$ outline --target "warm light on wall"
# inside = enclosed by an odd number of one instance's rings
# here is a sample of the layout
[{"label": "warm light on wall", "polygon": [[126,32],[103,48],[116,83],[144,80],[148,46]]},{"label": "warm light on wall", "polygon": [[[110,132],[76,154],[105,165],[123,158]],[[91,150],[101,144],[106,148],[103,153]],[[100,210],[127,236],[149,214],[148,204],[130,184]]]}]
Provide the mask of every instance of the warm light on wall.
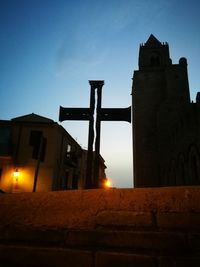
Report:
[{"label": "warm light on wall", "polygon": [[[6,167],[1,178],[1,189],[7,193],[24,192],[32,192],[34,174],[35,172],[35,166],[26,166],[22,165],[18,166],[14,165],[15,166],[11,165],[6,169]],[[44,177],[46,173],[47,175],[45,176],[50,176],[49,173],[45,172]],[[49,186],[49,192],[51,189],[50,184]]]}]

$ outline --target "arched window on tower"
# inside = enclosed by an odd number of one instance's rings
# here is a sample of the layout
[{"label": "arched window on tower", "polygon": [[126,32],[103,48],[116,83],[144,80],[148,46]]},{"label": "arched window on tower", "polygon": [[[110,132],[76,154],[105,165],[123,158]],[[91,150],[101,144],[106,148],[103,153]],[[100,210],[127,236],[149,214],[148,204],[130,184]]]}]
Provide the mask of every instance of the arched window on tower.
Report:
[{"label": "arched window on tower", "polygon": [[153,53],[150,57],[150,64],[152,67],[156,66],[160,66],[161,65],[161,61],[160,56],[158,53]]}]

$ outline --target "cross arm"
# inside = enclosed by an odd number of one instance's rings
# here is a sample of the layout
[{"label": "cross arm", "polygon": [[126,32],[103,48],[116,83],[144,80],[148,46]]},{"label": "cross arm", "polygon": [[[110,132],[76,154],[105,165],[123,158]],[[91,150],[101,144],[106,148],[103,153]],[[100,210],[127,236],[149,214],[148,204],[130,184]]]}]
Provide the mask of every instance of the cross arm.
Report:
[{"label": "cross arm", "polygon": [[65,120],[90,120],[91,112],[90,108],[67,108],[60,106],[59,119],[60,123],[61,122]]},{"label": "cross arm", "polygon": [[131,106],[127,108],[102,108],[100,111],[100,120],[103,121],[126,121],[130,123],[131,123]]}]

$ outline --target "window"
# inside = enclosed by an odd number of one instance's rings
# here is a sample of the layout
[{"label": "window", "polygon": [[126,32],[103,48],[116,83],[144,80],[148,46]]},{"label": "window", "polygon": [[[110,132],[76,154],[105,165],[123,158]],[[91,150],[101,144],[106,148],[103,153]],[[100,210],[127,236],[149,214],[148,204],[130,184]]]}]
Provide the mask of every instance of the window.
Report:
[{"label": "window", "polygon": [[68,159],[71,158],[71,152],[72,148],[70,144],[67,144],[67,151],[66,156]]},{"label": "window", "polygon": [[68,153],[71,152],[71,145],[69,144],[67,144],[67,151]]},{"label": "window", "polygon": [[160,66],[161,64],[160,55],[156,53],[153,53],[150,58],[150,65],[153,66]]},{"label": "window", "polygon": [[7,156],[11,154],[11,131],[10,127],[0,127],[0,156]]},{"label": "window", "polygon": [[29,145],[33,147],[32,156],[32,158],[37,160],[40,156],[40,160],[43,161],[44,161],[45,157],[46,147],[47,139],[43,137],[42,131],[37,131],[33,130],[32,132],[31,130],[29,141]]}]

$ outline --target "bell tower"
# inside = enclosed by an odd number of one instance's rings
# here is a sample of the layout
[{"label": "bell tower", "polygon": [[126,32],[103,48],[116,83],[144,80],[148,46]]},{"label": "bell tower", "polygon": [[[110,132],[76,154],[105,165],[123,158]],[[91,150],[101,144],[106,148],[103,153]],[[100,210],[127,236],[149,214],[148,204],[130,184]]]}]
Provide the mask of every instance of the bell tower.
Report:
[{"label": "bell tower", "polygon": [[141,44],[140,46],[139,57],[139,70],[149,70],[161,68],[167,66],[171,64],[171,61],[169,57],[169,48],[167,43],[162,43],[155,38],[154,35],[151,34],[149,38],[145,44]]},{"label": "bell tower", "polygon": [[160,42],[155,36],[151,34],[146,43],[140,45],[139,54],[139,70],[134,71],[132,89],[133,125],[133,146],[134,168],[134,187],[143,187],[160,186],[162,183],[160,175],[159,156],[159,146],[160,134],[158,130],[157,119],[160,107],[164,105],[178,105],[181,103],[190,103],[188,80],[187,75],[187,62],[185,58],[180,59],[179,64],[172,64],[169,53],[169,47],[167,43]]}]

